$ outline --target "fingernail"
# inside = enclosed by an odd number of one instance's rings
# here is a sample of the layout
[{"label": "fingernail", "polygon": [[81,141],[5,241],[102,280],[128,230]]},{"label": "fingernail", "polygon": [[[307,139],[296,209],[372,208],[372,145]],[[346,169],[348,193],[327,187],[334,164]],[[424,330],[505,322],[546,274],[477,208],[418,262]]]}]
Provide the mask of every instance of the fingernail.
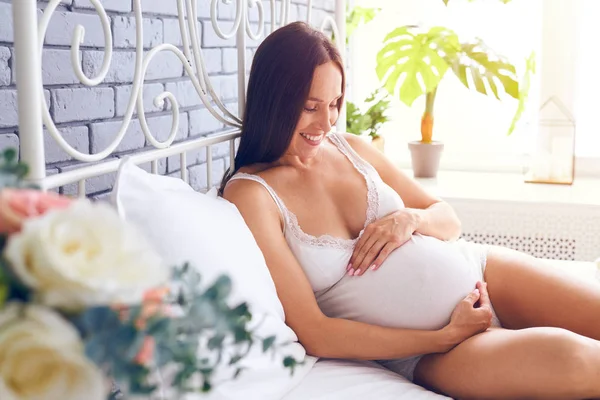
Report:
[{"label": "fingernail", "polygon": [[349,263],[346,269],[346,271],[349,271],[352,267],[352,263]]},{"label": "fingernail", "polygon": [[474,292],[475,294],[479,294],[479,289],[475,289]]},{"label": "fingernail", "polygon": [[349,276],[353,276],[355,271],[352,269],[351,268],[348,272],[348,274]]},{"label": "fingernail", "polygon": [[377,268],[378,267],[374,264],[369,268],[371,271],[375,271]]}]

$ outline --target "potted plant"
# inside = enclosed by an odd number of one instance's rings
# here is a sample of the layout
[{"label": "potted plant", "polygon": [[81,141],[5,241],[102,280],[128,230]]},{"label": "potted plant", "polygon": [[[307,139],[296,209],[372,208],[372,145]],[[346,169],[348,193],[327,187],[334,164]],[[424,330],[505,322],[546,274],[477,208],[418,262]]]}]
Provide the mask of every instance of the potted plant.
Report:
[{"label": "potted plant", "polygon": [[[515,67],[503,57],[497,54],[480,39],[462,42],[453,30],[443,27],[434,27],[425,32],[418,26],[403,26],[395,29],[385,37],[383,48],[378,52],[376,71],[386,90],[392,94],[398,94],[401,101],[410,107],[419,96],[426,95],[425,109],[421,122],[421,140],[409,143],[415,177],[436,177],[443,148],[443,143],[433,140],[434,115],[433,111],[438,86],[448,69],[452,70],[462,83],[468,88],[472,88],[485,95],[492,95],[500,101],[499,84],[506,94],[521,101],[524,94],[520,89]],[[472,76],[472,83],[467,79],[467,75]],[[400,76],[405,76],[399,85]],[[506,4],[508,0],[499,0]]]},{"label": "potted plant", "polygon": [[379,134],[382,125],[389,121],[389,117],[386,113],[389,107],[389,94],[384,91],[379,87],[367,97],[364,103],[368,108],[363,113],[356,104],[348,101],[346,104],[347,110],[346,131],[360,136],[365,136],[370,138],[373,145],[382,152],[384,152],[384,138]]}]

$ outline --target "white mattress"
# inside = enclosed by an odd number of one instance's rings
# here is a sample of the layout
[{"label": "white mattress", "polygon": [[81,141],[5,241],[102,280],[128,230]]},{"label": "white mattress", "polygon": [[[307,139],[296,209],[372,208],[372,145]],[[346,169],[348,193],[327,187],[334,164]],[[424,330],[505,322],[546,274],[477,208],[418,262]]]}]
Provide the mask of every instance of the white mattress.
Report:
[{"label": "white mattress", "polygon": [[[383,368],[374,362],[341,360],[320,359],[298,386],[297,386],[281,400],[363,400],[367,398],[381,400],[393,399],[422,400],[449,399],[449,397],[439,395],[414,384],[402,377]],[[596,279],[598,271],[596,264],[589,262],[578,262],[547,260],[553,265],[576,274],[585,279]]]}]

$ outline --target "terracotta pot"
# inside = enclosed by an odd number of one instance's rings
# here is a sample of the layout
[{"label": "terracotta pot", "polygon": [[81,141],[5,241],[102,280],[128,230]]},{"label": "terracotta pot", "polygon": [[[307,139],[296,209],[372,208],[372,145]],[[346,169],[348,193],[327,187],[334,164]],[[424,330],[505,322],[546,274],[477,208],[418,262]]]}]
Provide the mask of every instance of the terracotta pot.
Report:
[{"label": "terracotta pot", "polygon": [[439,167],[441,156],[444,146],[442,142],[433,141],[432,143],[424,143],[420,141],[408,142],[408,146],[411,152],[412,164],[414,177],[419,178],[436,178]]},{"label": "terracotta pot", "polygon": [[384,153],[385,151],[385,141],[383,137],[382,136],[378,136],[378,137],[372,139],[371,144],[377,149],[381,152]]}]

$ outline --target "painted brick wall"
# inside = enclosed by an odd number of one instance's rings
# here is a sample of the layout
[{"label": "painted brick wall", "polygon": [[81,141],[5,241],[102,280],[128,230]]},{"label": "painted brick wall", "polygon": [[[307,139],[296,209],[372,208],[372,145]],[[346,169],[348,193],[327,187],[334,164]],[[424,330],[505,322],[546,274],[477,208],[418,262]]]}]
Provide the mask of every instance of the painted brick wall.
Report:
[{"label": "painted brick wall", "polygon": [[[112,142],[120,127],[130,98],[135,61],[135,22],[131,0],[101,0],[111,20],[114,53],[111,67],[104,83],[92,88],[82,85],[73,71],[70,60],[70,45],[74,28],[78,23],[86,28],[85,40],[81,48],[81,70],[89,77],[94,77],[100,69],[104,55],[104,42],[101,24],[89,0],[62,0],[50,23],[45,40],[42,63],[45,96],[52,117],[67,142],[82,152],[99,152]],[[149,66],[144,85],[144,106],[151,131],[160,140],[165,140],[170,131],[171,115],[168,104],[158,109],[153,103],[154,96],[166,90],[173,92],[180,103],[180,121],[178,139],[215,134],[224,130],[224,125],[214,119],[202,105],[178,58],[169,52],[162,52],[155,57]],[[210,0],[197,0],[201,29],[200,36],[207,69],[216,92],[229,109],[237,113],[237,59],[234,40],[222,40],[215,34],[210,21]],[[14,60],[11,0],[0,0],[0,149],[19,146],[19,134],[17,124],[16,75],[18,68]],[[144,16],[144,48],[148,49],[162,43],[172,43],[181,47],[181,41],[175,0],[142,0]],[[45,146],[48,173],[52,174],[76,168],[77,163],[46,134]],[[134,114],[134,118],[114,156],[118,157],[138,151],[149,145]],[[200,190],[206,188],[206,159],[204,151],[188,155],[188,167],[191,185]],[[213,182],[217,182],[229,165],[228,144],[213,147]],[[113,174],[87,180],[88,195],[101,196],[111,190],[114,178]],[[326,15],[333,15],[335,0],[314,0],[312,24],[318,27]],[[235,6],[218,2],[218,17],[225,32],[230,28],[235,17]],[[306,19],[308,0],[292,0],[289,20]],[[159,161],[159,172],[165,174],[178,174],[181,167],[178,156]],[[248,67],[259,42],[247,38]],[[266,20],[270,21],[270,1],[263,1]],[[75,194],[75,184],[59,189],[66,194]],[[251,23],[256,24],[259,16],[255,10],[250,10]],[[40,15],[47,2],[39,1]]]}]

